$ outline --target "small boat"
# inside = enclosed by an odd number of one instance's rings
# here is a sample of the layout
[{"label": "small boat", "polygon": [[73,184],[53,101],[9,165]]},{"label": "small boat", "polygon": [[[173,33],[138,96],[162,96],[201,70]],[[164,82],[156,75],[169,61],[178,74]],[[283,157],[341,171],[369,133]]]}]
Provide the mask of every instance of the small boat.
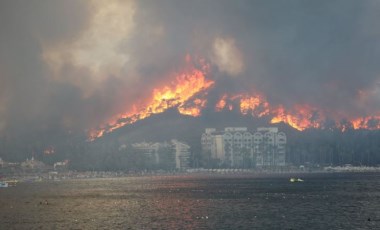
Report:
[{"label": "small boat", "polygon": [[8,183],[3,181],[0,181],[0,188],[7,188],[8,187]]},{"label": "small boat", "polygon": [[290,178],[290,180],[289,181],[293,183],[294,182],[301,182],[305,181],[299,178]]}]

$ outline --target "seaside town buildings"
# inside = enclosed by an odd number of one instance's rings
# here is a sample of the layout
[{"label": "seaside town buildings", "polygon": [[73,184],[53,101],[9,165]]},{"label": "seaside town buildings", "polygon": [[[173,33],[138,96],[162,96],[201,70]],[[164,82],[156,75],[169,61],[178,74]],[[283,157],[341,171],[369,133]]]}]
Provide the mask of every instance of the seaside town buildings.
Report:
[{"label": "seaside town buildings", "polygon": [[274,167],[285,166],[286,142],[286,136],[284,132],[279,132],[277,127],[266,127],[258,128],[256,132],[252,133],[248,131],[246,127],[227,127],[222,131],[218,131],[214,128],[207,128],[201,137],[202,151],[203,156],[207,160],[209,165],[217,167],[242,168],[263,167]]},{"label": "seaside town buildings", "polygon": [[155,165],[160,165],[163,166],[164,164],[166,169],[170,168],[180,170],[184,170],[189,168],[190,164],[190,146],[177,140],[174,139],[169,142],[153,143],[144,142],[131,144],[133,148],[141,151],[142,153],[147,155],[152,161],[151,163]]},{"label": "seaside town buildings", "polygon": [[30,158],[32,159],[25,159],[27,160],[21,163],[21,168],[25,170],[42,170],[46,169],[47,166],[42,162],[38,160],[34,159],[34,157]]}]

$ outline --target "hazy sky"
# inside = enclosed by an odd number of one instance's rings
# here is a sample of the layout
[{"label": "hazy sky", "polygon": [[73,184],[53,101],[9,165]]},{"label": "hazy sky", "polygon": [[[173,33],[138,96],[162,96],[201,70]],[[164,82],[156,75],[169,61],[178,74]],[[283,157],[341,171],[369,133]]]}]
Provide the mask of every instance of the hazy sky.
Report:
[{"label": "hazy sky", "polygon": [[84,130],[95,126],[111,116],[121,112],[133,104],[137,99],[149,94],[156,85],[168,80],[168,75],[176,70],[187,54],[205,59],[211,66],[210,78],[216,81],[213,96],[229,92],[259,92],[265,95],[271,104],[282,104],[290,107],[296,104],[309,104],[334,115],[353,117],[380,115],[380,25],[380,1],[359,0],[297,0],[235,0],[149,0],[123,1],[1,0],[0,5],[0,133],[20,133],[38,130],[62,129],[67,130]]}]

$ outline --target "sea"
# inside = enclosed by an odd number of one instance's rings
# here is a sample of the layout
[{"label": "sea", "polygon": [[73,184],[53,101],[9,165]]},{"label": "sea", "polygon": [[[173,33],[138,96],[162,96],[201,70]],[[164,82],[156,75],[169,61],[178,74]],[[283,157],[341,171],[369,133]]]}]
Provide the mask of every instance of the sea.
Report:
[{"label": "sea", "polygon": [[[380,173],[324,173],[318,174],[310,173],[297,175],[277,174],[222,175],[202,174],[125,177],[121,178],[103,178],[21,183],[14,187],[0,188],[0,229],[380,229]],[[290,176],[300,178],[303,182],[289,182]]]}]

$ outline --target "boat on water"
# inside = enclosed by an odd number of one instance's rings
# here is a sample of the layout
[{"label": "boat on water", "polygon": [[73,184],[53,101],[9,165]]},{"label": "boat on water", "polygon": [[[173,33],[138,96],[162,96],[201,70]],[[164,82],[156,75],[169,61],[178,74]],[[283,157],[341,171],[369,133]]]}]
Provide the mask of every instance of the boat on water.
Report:
[{"label": "boat on water", "polygon": [[8,187],[8,183],[4,181],[0,181],[0,188],[7,188]]},{"label": "boat on water", "polygon": [[294,182],[301,182],[305,181],[299,178],[290,178],[290,180],[289,181],[293,183]]}]

